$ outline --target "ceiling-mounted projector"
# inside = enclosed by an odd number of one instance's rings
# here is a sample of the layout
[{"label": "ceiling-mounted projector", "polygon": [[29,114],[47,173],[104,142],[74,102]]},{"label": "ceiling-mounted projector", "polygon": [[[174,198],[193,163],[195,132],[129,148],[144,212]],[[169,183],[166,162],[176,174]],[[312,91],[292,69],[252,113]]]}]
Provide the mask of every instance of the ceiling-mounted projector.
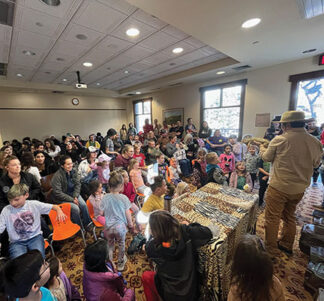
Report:
[{"label": "ceiling-mounted projector", "polygon": [[79,71],[76,71],[77,75],[78,83],[75,84],[76,88],[81,89],[85,89],[87,88],[87,84],[81,82],[80,73]]},{"label": "ceiling-mounted projector", "polygon": [[74,86],[76,86],[76,88],[80,89],[84,88],[85,90],[87,88],[87,84],[82,83],[78,83]]}]

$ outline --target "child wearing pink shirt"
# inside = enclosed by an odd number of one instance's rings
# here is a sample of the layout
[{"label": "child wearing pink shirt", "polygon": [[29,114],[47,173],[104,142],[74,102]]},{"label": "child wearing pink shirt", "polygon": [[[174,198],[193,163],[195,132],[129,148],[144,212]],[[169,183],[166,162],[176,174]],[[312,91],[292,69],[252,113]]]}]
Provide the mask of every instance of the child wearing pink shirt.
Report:
[{"label": "child wearing pink shirt", "polygon": [[138,161],[135,159],[131,159],[130,163],[129,164],[129,175],[132,182],[136,191],[142,194],[146,195],[150,189],[150,188],[145,185],[144,182],[141,169],[140,169]]},{"label": "child wearing pink shirt", "polygon": [[222,170],[225,175],[230,175],[235,169],[235,157],[233,153],[232,152],[232,146],[228,144],[224,146],[224,153],[223,153],[219,156],[220,162],[220,164],[219,164]]},{"label": "child wearing pink shirt", "polygon": [[89,198],[89,200],[93,207],[94,213],[94,217],[96,221],[103,225],[105,225],[105,218],[104,214],[102,210],[100,210],[100,206],[103,196],[103,190],[102,185],[99,180],[94,180],[89,183],[89,190],[91,194]]},{"label": "child wearing pink shirt", "polygon": [[98,158],[97,166],[97,170],[98,178],[99,182],[103,185],[104,191],[107,191],[108,182],[110,174],[109,163],[111,159],[110,157],[105,154],[101,154]]}]

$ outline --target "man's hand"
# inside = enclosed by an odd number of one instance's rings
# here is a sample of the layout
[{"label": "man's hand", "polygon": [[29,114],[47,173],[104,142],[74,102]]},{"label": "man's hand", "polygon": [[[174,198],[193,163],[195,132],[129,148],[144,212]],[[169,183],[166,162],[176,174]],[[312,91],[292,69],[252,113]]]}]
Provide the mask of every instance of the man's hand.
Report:
[{"label": "man's hand", "polygon": [[77,198],[75,197],[73,201],[73,203],[79,206],[79,203]]}]

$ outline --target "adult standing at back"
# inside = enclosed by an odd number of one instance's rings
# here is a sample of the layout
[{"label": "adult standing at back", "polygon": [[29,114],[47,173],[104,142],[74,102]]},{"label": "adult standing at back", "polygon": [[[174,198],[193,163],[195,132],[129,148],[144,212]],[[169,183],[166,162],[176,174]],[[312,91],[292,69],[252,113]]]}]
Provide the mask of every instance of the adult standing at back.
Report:
[{"label": "adult standing at back", "polygon": [[145,135],[151,131],[153,131],[154,133],[153,125],[149,123],[149,119],[145,119],[145,125],[143,126],[143,130]]},{"label": "adult standing at back", "polygon": [[[321,143],[314,137],[305,131],[305,117],[304,112],[298,111],[288,111],[283,114],[280,121],[283,134],[275,137],[270,143],[267,149],[261,144],[260,153],[262,160],[272,163],[272,167],[269,184],[265,199],[266,203],[265,214],[265,241],[268,252],[275,257],[278,253],[278,248],[286,252],[291,254],[296,232],[295,210],[297,205],[302,198],[306,189],[309,185],[313,173],[313,169],[319,166],[323,152]],[[277,243],[280,219],[283,219],[283,226],[281,238]]]}]

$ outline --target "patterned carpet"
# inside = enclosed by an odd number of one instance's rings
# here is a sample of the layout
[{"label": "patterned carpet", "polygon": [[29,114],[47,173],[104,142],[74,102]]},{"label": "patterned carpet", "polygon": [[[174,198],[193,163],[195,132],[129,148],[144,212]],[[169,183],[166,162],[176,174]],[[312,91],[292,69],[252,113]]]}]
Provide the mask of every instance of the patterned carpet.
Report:
[{"label": "patterned carpet", "polygon": [[[304,274],[308,261],[308,257],[299,250],[298,243],[301,227],[304,222],[311,222],[311,214],[313,210],[313,205],[320,205],[323,198],[323,186],[319,183],[318,186],[309,187],[307,190],[303,199],[298,206],[297,213],[297,236],[294,247],[294,254],[289,257],[283,253],[275,265],[275,274],[281,281],[284,287],[286,299],[287,301],[304,300],[313,300],[310,294],[303,288]],[[63,248],[56,254],[62,262],[64,270],[74,285],[76,285],[82,294],[82,271],[84,246],[81,237],[77,237],[65,242]],[[144,271],[153,269],[150,263],[147,259],[145,253],[141,253],[133,256],[129,256],[126,268],[123,274],[128,283],[128,286],[135,290],[137,301],[145,301],[141,280],[141,276]],[[257,225],[257,235],[264,238],[264,213],[261,211]],[[88,233],[87,240],[88,243],[92,243],[93,239]],[[126,245],[128,245],[132,239],[128,233]],[[116,261],[116,252],[113,259]]]}]

